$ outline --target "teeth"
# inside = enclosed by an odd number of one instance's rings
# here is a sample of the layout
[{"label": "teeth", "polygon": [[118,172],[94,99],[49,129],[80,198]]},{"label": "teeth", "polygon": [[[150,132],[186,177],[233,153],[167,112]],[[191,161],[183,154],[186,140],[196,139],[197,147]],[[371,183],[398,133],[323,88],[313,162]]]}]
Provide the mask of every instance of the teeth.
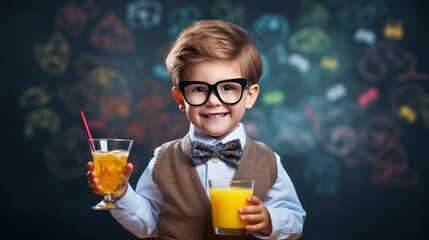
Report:
[{"label": "teeth", "polygon": [[225,115],[223,114],[214,114],[212,115],[207,115],[208,118],[219,118]]}]

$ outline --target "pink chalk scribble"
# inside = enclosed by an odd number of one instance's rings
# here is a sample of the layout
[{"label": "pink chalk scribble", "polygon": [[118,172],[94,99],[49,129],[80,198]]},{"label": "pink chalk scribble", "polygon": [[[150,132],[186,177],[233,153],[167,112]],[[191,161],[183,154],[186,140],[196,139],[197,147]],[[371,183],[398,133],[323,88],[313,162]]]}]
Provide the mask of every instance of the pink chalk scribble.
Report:
[{"label": "pink chalk scribble", "polygon": [[419,176],[416,170],[409,166],[409,161],[408,154],[402,144],[396,145],[388,151],[379,156],[373,166],[372,173],[372,182],[380,184],[405,185],[409,185],[418,183]]},{"label": "pink chalk scribble", "polygon": [[369,103],[374,101],[379,97],[379,93],[378,89],[374,87],[370,87],[363,93],[359,96],[359,100],[358,101],[360,106],[362,107],[366,107]]},{"label": "pink chalk scribble", "polygon": [[121,23],[121,21],[112,13],[107,13],[95,26],[92,31],[90,38],[91,43],[94,47],[106,50],[121,51],[128,51],[134,49],[134,41],[133,32]]},{"label": "pink chalk scribble", "polygon": [[403,50],[389,42],[383,41],[367,49],[358,63],[358,72],[366,79],[374,82],[387,81],[389,78],[397,81],[418,80],[429,80],[429,73],[417,73],[416,68],[418,60],[416,56],[404,50]]},{"label": "pink chalk scribble", "polygon": [[370,164],[372,167],[372,182],[379,184],[408,185],[417,183],[419,177],[417,173],[409,164],[408,154],[404,146],[400,143],[401,129],[397,123],[392,118],[385,114],[381,114],[368,119],[366,126],[362,130],[360,145],[356,150],[347,156],[343,157],[343,161],[347,164],[356,166],[357,165]]},{"label": "pink chalk scribble", "polygon": [[72,114],[77,114],[82,108],[82,106],[85,106],[86,111],[94,111],[97,107],[97,102],[98,100],[96,94],[87,94],[95,91],[94,86],[87,81],[81,80],[76,83],[69,85],[63,85],[56,89],[56,94],[59,99],[66,107],[68,111]]},{"label": "pink chalk scribble", "polygon": [[374,158],[373,160],[375,161],[382,155],[398,144],[400,137],[402,133],[401,129],[397,123],[391,118],[385,115],[379,115],[368,119],[364,128],[361,135],[361,142],[363,146],[365,146],[366,151],[370,152]]},{"label": "pink chalk scribble", "polygon": [[429,95],[426,95],[422,97],[420,106],[419,110],[420,116],[421,119],[424,127],[428,130],[429,130]]},{"label": "pink chalk scribble", "polygon": [[81,76],[85,76],[89,74],[90,72],[99,67],[107,64],[107,59],[104,59],[98,56],[92,55],[87,53],[83,53],[78,56],[74,63],[74,67],[77,74]]},{"label": "pink chalk scribble", "polygon": [[53,175],[64,181],[78,179],[83,177],[85,173],[85,165],[88,158],[89,150],[89,146],[83,143],[88,143],[85,134],[82,134],[82,127],[73,126],[58,133],[52,137],[50,142],[43,148],[44,158],[46,164]]},{"label": "pink chalk scribble", "polygon": [[87,0],[79,6],[77,6],[72,2],[69,3],[61,8],[58,12],[54,21],[54,25],[59,28],[63,28],[68,35],[75,38],[79,37],[83,32],[85,28],[86,24],[88,20],[97,16],[100,14],[100,10],[93,0]]},{"label": "pink chalk scribble", "polygon": [[318,143],[322,145],[325,150],[330,153],[337,156],[346,156],[358,146],[359,142],[358,132],[357,132],[355,124],[359,124],[360,118],[355,115],[357,111],[353,111],[353,107],[346,108],[332,107],[325,111],[323,118],[315,113],[311,105],[305,107],[305,113],[310,120],[312,124],[315,136]]}]

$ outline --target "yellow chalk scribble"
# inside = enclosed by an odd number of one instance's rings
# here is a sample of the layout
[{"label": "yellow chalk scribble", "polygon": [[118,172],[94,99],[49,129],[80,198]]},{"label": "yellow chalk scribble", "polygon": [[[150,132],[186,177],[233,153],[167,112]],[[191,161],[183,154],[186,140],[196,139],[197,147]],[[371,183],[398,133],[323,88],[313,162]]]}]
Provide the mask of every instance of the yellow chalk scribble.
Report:
[{"label": "yellow chalk scribble", "polygon": [[49,73],[53,75],[61,75],[67,70],[69,62],[70,54],[70,46],[63,34],[59,32],[55,32],[51,38],[50,38],[46,44],[42,45],[36,45],[34,48],[34,53],[37,61],[42,69]]},{"label": "yellow chalk scribble", "polygon": [[385,25],[384,28],[383,34],[385,38],[392,40],[399,40],[403,38],[404,34],[403,24],[401,20],[396,21],[388,20]]},{"label": "yellow chalk scribble", "polygon": [[321,68],[326,69],[332,71],[336,71],[338,68],[338,59],[334,57],[327,56],[323,56],[320,62]]},{"label": "yellow chalk scribble", "polygon": [[34,138],[36,129],[45,129],[52,135],[59,131],[58,130],[60,126],[60,117],[56,112],[51,109],[47,108],[41,108],[28,113],[30,114],[26,117],[24,131],[24,135],[28,138]]},{"label": "yellow chalk scribble", "polygon": [[293,34],[290,39],[289,42],[290,47],[294,50],[308,53],[315,52],[321,52],[325,51],[331,47],[332,41],[330,37],[328,36],[326,32],[319,28],[309,27],[311,28],[305,28]]},{"label": "yellow chalk scribble", "polygon": [[46,92],[45,88],[41,86],[31,86],[20,96],[19,101],[19,105],[23,107],[35,107],[44,106],[49,102],[52,100],[52,96]]},{"label": "yellow chalk scribble", "polygon": [[111,91],[118,91],[123,90],[126,88],[127,84],[127,79],[124,75],[117,71],[116,70],[101,66],[91,71],[88,77],[91,83],[99,89],[110,92]]},{"label": "yellow chalk scribble", "polygon": [[417,119],[417,114],[414,109],[407,105],[402,105],[399,109],[398,111],[398,115],[404,119],[409,123],[415,123]]}]

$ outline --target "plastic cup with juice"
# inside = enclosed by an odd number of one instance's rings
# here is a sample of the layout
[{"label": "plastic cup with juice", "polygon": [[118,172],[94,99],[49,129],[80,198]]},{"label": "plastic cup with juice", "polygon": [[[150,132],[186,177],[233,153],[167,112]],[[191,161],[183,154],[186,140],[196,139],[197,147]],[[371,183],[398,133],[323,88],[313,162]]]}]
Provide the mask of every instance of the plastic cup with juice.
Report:
[{"label": "plastic cup with juice", "polygon": [[127,162],[128,156],[129,155],[128,151],[122,150],[116,150],[104,152],[104,151],[99,150],[92,153],[95,169],[94,169],[97,174],[99,184],[102,190],[106,194],[113,194],[122,183],[124,177],[124,173]]},{"label": "plastic cup with juice", "polygon": [[254,180],[235,180],[217,179],[215,180],[209,180],[210,202],[211,200],[212,214],[213,226],[215,234],[222,235],[244,235],[249,233],[245,228],[247,222],[241,220],[238,211],[238,209],[249,205],[245,199],[253,195]]},{"label": "plastic cup with juice", "polygon": [[98,204],[91,208],[95,210],[106,210],[123,209],[116,202],[114,198],[114,193],[122,183],[129,154],[133,141],[128,139],[89,139],[94,165],[94,170],[97,174],[98,182],[102,190],[105,195],[103,200]]}]

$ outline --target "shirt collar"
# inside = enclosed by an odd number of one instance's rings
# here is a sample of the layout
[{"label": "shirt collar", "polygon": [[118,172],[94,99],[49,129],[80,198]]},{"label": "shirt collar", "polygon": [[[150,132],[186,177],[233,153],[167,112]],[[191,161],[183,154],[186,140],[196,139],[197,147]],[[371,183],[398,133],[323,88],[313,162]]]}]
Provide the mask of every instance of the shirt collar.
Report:
[{"label": "shirt collar", "polygon": [[246,135],[244,127],[242,123],[239,123],[237,128],[221,140],[217,140],[206,134],[202,132],[191,123],[190,125],[189,134],[191,141],[197,141],[208,144],[213,144],[220,141],[223,144],[229,141],[239,138],[242,146],[243,148],[246,142]]}]

